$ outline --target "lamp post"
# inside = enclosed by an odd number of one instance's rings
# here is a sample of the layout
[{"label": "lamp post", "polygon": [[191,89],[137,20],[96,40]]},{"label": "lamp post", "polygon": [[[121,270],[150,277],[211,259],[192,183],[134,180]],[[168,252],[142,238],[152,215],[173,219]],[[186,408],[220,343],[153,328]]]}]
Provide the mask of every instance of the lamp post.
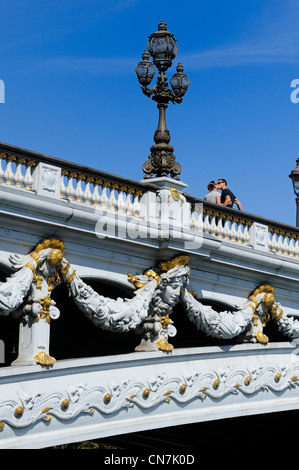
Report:
[{"label": "lamp post", "polygon": [[[189,78],[183,72],[183,67],[180,62],[176,69],[177,73],[174,74],[169,81],[172,89],[169,88],[165,73],[171,65],[178,51],[178,47],[173,36],[167,29],[167,26],[162,20],[158,26],[158,31],[154,32],[149,38],[147,47],[142,56],[142,61],[138,63],[135,69],[143,93],[157,103],[159,114],[158,126],[155,132],[154,137],[155,144],[151,146],[149,158],[143,165],[144,178],[152,178],[155,174],[157,177],[170,175],[173,178],[179,180],[179,175],[181,171],[181,165],[175,161],[176,157],[173,154],[173,147],[169,145],[170,139],[170,134],[166,124],[166,110],[170,101],[173,103],[181,103],[190,83]],[[155,66],[158,70],[159,74],[155,85],[150,89],[148,87],[152,80],[156,72]],[[149,62],[150,54],[153,59],[153,63]]]},{"label": "lamp post", "polygon": [[296,195],[296,227],[299,227],[299,157],[296,161],[296,167],[292,170],[290,175],[289,176],[292,180],[293,187],[295,195]]}]

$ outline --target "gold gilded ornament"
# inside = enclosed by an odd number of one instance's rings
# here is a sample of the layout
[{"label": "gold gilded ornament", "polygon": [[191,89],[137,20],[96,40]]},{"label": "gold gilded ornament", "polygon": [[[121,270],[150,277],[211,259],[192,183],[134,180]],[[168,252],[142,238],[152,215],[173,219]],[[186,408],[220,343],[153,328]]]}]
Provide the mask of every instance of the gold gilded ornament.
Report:
[{"label": "gold gilded ornament", "polygon": [[152,270],[149,270],[145,272],[144,275],[148,277],[152,277],[157,280],[158,284],[159,283],[161,279],[160,278],[160,277],[156,272]]},{"label": "gold gilded ornament", "polygon": [[57,249],[61,250],[64,255],[65,248],[63,242],[59,240],[54,238],[49,238],[51,239],[46,239],[39,243],[36,247],[34,251],[34,253],[38,253],[43,250],[48,248]]},{"label": "gold gilded ornament", "polygon": [[156,344],[159,350],[160,350],[168,352],[173,350],[173,346],[164,339],[158,339],[156,342]]},{"label": "gold gilded ornament", "polygon": [[35,275],[36,269],[32,264],[28,262],[26,265],[26,267],[28,267]]},{"label": "gold gilded ornament", "polygon": [[37,364],[46,365],[53,365],[55,361],[55,359],[44,352],[40,351],[34,357],[34,359]]},{"label": "gold gilded ornament", "polygon": [[149,394],[150,394],[150,390],[147,388],[145,388],[142,393],[142,397],[145,399],[148,398]]},{"label": "gold gilded ornament", "polygon": [[68,261],[65,266],[61,269],[60,268],[60,273],[63,275],[67,274],[68,271],[70,267],[70,263]]},{"label": "gold gilded ornament", "polygon": [[215,379],[213,383],[213,387],[215,390],[219,388],[220,382],[219,378]]},{"label": "gold gilded ornament", "polygon": [[272,307],[275,301],[275,299],[273,293],[266,293],[264,297],[264,302],[267,308],[268,308]]},{"label": "gold gilded ornament", "polygon": [[250,376],[246,376],[244,380],[245,385],[248,386],[251,382],[252,380]]},{"label": "gold gilded ornament", "polygon": [[159,266],[162,271],[167,271],[175,267],[176,266],[184,266],[190,261],[190,257],[183,255],[182,256],[178,256],[168,261],[164,262],[160,262]]},{"label": "gold gilded ornament", "polygon": [[176,188],[172,188],[168,191],[170,191],[172,197],[175,201],[179,201],[181,197],[180,193],[179,192]]},{"label": "gold gilded ornament", "polygon": [[25,409],[22,401],[21,399],[22,405],[17,406],[14,411],[14,415],[17,419],[18,418],[22,417]]},{"label": "gold gilded ornament", "polygon": [[171,321],[169,317],[169,314],[168,314],[165,316],[161,317],[160,322],[162,325],[163,329],[165,329],[167,325],[171,324]]},{"label": "gold gilded ornament", "polygon": [[103,398],[103,400],[105,404],[109,404],[112,398],[111,394],[110,393],[106,393]]},{"label": "gold gilded ornament", "polygon": [[277,372],[274,377],[274,380],[277,384],[280,380],[281,376],[281,374]]},{"label": "gold gilded ornament", "polygon": [[53,266],[59,266],[61,263],[63,259],[63,252],[60,250],[62,249],[54,249],[50,252],[49,257],[49,263]]},{"label": "gold gilded ornament", "polygon": [[44,318],[47,323],[50,323],[50,314],[49,307],[51,306],[52,302],[49,294],[48,293],[46,297],[42,297],[39,302],[40,303],[42,307],[38,316],[36,317],[35,321],[37,321],[41,318]]},{"label": "gold gilded ornament", "polygon": [[58,272],[57,269],[53,276],[49,276],[47,283],[48,283],[48,291],[50,291],[54,290],[54,287],[57,286],[60,282],[60,277]]},{"label": "gold gilded ornament", "polygon": [[[136,288],[140,288],[146,285],[146,282],[142,282],[142,281],[137,278],[139,277],[132,275],[130,272],[128,275],[128,281],[134,284]],[[152,277],[157,280],[158,285],[160,281],[161,280],[159,275],[154,271],[152,270],[147,270],[149,271],[145,271],[143,275],[147,277]]]},{"label": "gold gilded ornament", "polygon": [[67,284],[68,284],[73,281],[73,280],[76,276],[76,274],[75,270],[73,270],[70,276],[65,280]]},{"label": "gold gilded ornament", "polygon": [[260,331],[259,330],[256,334],[257,341],[262,344],[267,344],[269,342],[269,338]]},{"label": "gold gilded ornament", "polygon": [[68,398],[66,398],[61,401],[61,405],[60,405],[62,410],[67,410],[69,406],[70,402],[70,398],[68,394]]}]

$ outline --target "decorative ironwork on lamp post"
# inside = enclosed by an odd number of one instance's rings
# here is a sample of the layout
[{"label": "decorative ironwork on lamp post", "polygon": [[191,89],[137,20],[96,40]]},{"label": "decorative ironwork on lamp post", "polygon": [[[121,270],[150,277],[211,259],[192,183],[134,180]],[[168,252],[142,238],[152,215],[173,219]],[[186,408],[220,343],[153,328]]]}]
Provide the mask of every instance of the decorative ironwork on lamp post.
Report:
[{"label": "decorative ironwork on lamp post", "polygon": [[[167,26],[162,20],[158,26],[158,31],[149,36],[149,40],[147,47],[142,56],[142,61],[138,63],[135,69],[143,93],[157,103],[157,107],[159,111],[159,118],[157,130],[155,131],[154,138],[155,144],[151,146],[149,158],[143,165],[144,178],[152,178],[155,174],[157,177],[170,175],[173,178],[179,180],[179,175],[181,171],[181,165],[176,161],[176,157],[173,153],[174,148],[169,144],[170,140],[170,134],[166,124],[166,111],[169,102],[176,103],[181,103],[184,96],[190,84],[190,80],[183,72],[183,67],[180,62],[176,68],[176,72],[169,81],[172,91],[169,87],[165,73],[171,65],[178,51],[178,47],[173,36],[167,29]],[[155,66],[158,70],[159,74],[155,85],[149,89],[148,86],[151,82],[156,72]],[[153,59],[153,64],[149,60],[150,54]]]},{"label": "decorative ironwork on lamp post", "polygon": [[292,180],[293,187],[295,195],[296,195],[296,227],[299,227],[299,157],[296,161],[296,167],[292,170],[290,175],[289,176]]}]

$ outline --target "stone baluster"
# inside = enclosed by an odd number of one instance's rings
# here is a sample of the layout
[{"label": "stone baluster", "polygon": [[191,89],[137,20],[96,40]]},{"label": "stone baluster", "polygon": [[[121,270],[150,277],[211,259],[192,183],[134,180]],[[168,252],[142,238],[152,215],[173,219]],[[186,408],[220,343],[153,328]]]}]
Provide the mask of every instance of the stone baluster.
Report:
[{"label": "stone baluster", "polygon": [[115,192],[119,187],[120,186],[115,183],[112,183],[110,187],[110,192],[109,205],[110,210],[117,211],[117,206],[118,202],[116,198]]},{"label": "stone baluster", "polygon": [[243,229],[244,225],[244,221],[243,221],[239,219],[238,221],[237,230],[237,242],[243,244],[244,242],[244,234]]},{"label": "stone baluster", "polygon": [[280,232],[278,235],[277,246],[277,252],[280,254],[284,253],[283,252],[283,236]]},{"label": "stone baluster", "polygon": [[66,191],[66,195],[69,200],[74,200],[75,196],[75,190],[73,180],[74,179],[78,176],[77,175],[75,172],[68,172],[67,177],[68,179]]},{"label": "stone baluster", "polygon": [[294,236],[291,236],[289,240],[289,256],[290,256],[294,257],[295,255],[295,243]]},{"label": "stone baluster", "polygon": [[197,224],[196,215],[197,212],[195,210],[190,203],[191,210],[189,222],[189,226],[191,230],[195,230]]},{"label": "stone baluster", "polygon": [[203,224],[204,218],[202,205],[200,210],[195,210],[195,212],[197,215],[196,219],[196,223],[195,227],[198,231],[202,232],[203,230]]},{"label": "stone baluster", "polygon": [[67,190],[64,180],[65,176],[66,178],[68,174],[68,171],[66,170],[62,170],[61,173],[60,191],[60,198],[63,199],[67,200],[67,198],[66,194]]},{"label": "stone baluster", "polygon": [[81,174],[78,174],[76,178],[75,198],[75,201],[78,203],[83,203],[83,196],[82,183],[85,179],[85,176]]},{"label": "stone baluster", "polygon": [[126,213],[126,206],[124,198],[124,194],[127,189],[125,186],[121,185],[120,187],[119,185],[118,196],[117,205],[116,207],[119,213]]},{"label": "stone baluster", "polygon": [[108,209],[110,206],[109,201],[109,197],[107,193],[109,185],[109,183],[104,181],[102,184],[102,189],[101,198],[100,202],[101,208]]},{"label": "stone baluster", "polygon": [[283,238],[283,254],[288,255],[290,254],[290,239],[288,235],[290,234],[286,234]]},{"label": "stone baluster", "polygon": [[141,211],[140,202],[140,198],[142,195],[142,191],[140,190],[134,190],[133,197],[133,212],[135,217],[139,217],[140,215],[140,209]]},{"label": "stone baluster", "polygon": [[0,184],[4,183],[3,182],[4,174],[3,165],[2,167],[2,162],[5,161],[5,155],[6,154],[2,153],[0,155]]},{"label": "stone baluster", "polygon": [[232,241],[236,242],[237,240],[237,236],[236,223],[234,219],[231,222],[231,226],[230,235],[231,241]]},{"label": "stone baluster", "polygon": [[249,245],[250,243],[250,225],[251,225],[250,223],[246,223],[244,227],[244,244]]},{"label": "stone baluster", "polygon": [[94,189],[93,190],[92,198],[92,202],[94,206],[99,206],[101,201],[101,197],[99,193],[99,186],[102,182],[102,181],[96,178],[95,178],[93,182]]},{"label": "stone baluster", "polygon": [[210,216],[207,214],[204,215],[203,230],[204,232],[209,233],[210,220],[209,219]]},{"label": "stone baluster", "polygon": [[269,251],[272,251],[273,243],[273,234],[269,229],[268,232],[268,247]]},{"label": "stone baluster", "polygon": [[127,215],[132,216],[134,216],[134,206],[132,200],[134,192],[134,190],[130,188],[127,189],[126,198],[126,211]]},{"label": "stone baluster", "polygon": [[12,167],[13,162],[17,161],[16,160],[16,157],[11,155],[8,155],[6,158],[6,168],[4,174],[4,178],[3,176],[6,185],[14,185],[13,181],[14,179],[14,173]]},{"label": "stone baluster", "polygon": [[275,252],[277,251],[277,234],[274,232],[272,232],[272,251]]},{"label": "stone baluster", "polygon": [[214,215],[212,215],[210,219],[210,223],[209,232],[213,237],[214,235],[215,237],[217,228],[216,223],[216,216]]},{"label": "stone baluster", "polygon": [[16,187],[19,188],[23,188],[24,178],[22,171],[22,168],[26,161],[24,158],[19,157],[16,161],[16,170],[14,176],[14,182]]},{"label": "stone baluster", "polygon": [[226,219],[224,221],[224,238],[229,240],[230,238],[230,228],[229,221],[230,220]]},{"label": "stone baluster", "polygon": [[294,246],[294,255],[295,257],[299,257],[299,236],[297,235],[294,241],[295,241]]},{"label": "stone baluster", "polygon": [[85,187],[83,195],[83,199],[85,204],[91,205],[93,201],[92,193],[91,191],[90,184],[94,182],[94,178],[90,176],[87,176],[85,179]]},{"label": "stone baluster", "polygon": [[25,187],[25,189],[29,191],[33,191],[33,181],[32,170],[33,168],[36,164],[36,162],[31,160],[27,160],[25,164],[26,169],[25,170],[25,174],[23,183]]},{"label": "stone baluster", "polygon": [[219,238],[223,238],[224,231],[223,222],[222,218],[220,217],[218,217],[217,226],[217,235]]}]

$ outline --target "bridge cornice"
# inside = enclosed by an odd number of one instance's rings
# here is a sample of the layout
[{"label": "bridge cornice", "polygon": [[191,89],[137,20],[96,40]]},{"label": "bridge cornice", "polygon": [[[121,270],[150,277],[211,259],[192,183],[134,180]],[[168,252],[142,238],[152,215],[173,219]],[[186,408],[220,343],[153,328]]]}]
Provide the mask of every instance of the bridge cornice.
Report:
[{"label": "bridge cornice", "polygon": [[[299,365],[295,349],[287,343],[270,345],[243,345],[175,350],[166,356],[160,352],[140,353],[102,358],[92,358],[57,362],[51,370],[40,370],[37,366],[23,367],[13,367],[6,371],[0,369],[0,422],[1,432],[0,448],[40,448],[88,439],[96,439],[106,436],[202,421],[239,416],[241,409],[243,416],[298,408],[299,378]],[[5,403],[1,400],[5,396]]]}]

